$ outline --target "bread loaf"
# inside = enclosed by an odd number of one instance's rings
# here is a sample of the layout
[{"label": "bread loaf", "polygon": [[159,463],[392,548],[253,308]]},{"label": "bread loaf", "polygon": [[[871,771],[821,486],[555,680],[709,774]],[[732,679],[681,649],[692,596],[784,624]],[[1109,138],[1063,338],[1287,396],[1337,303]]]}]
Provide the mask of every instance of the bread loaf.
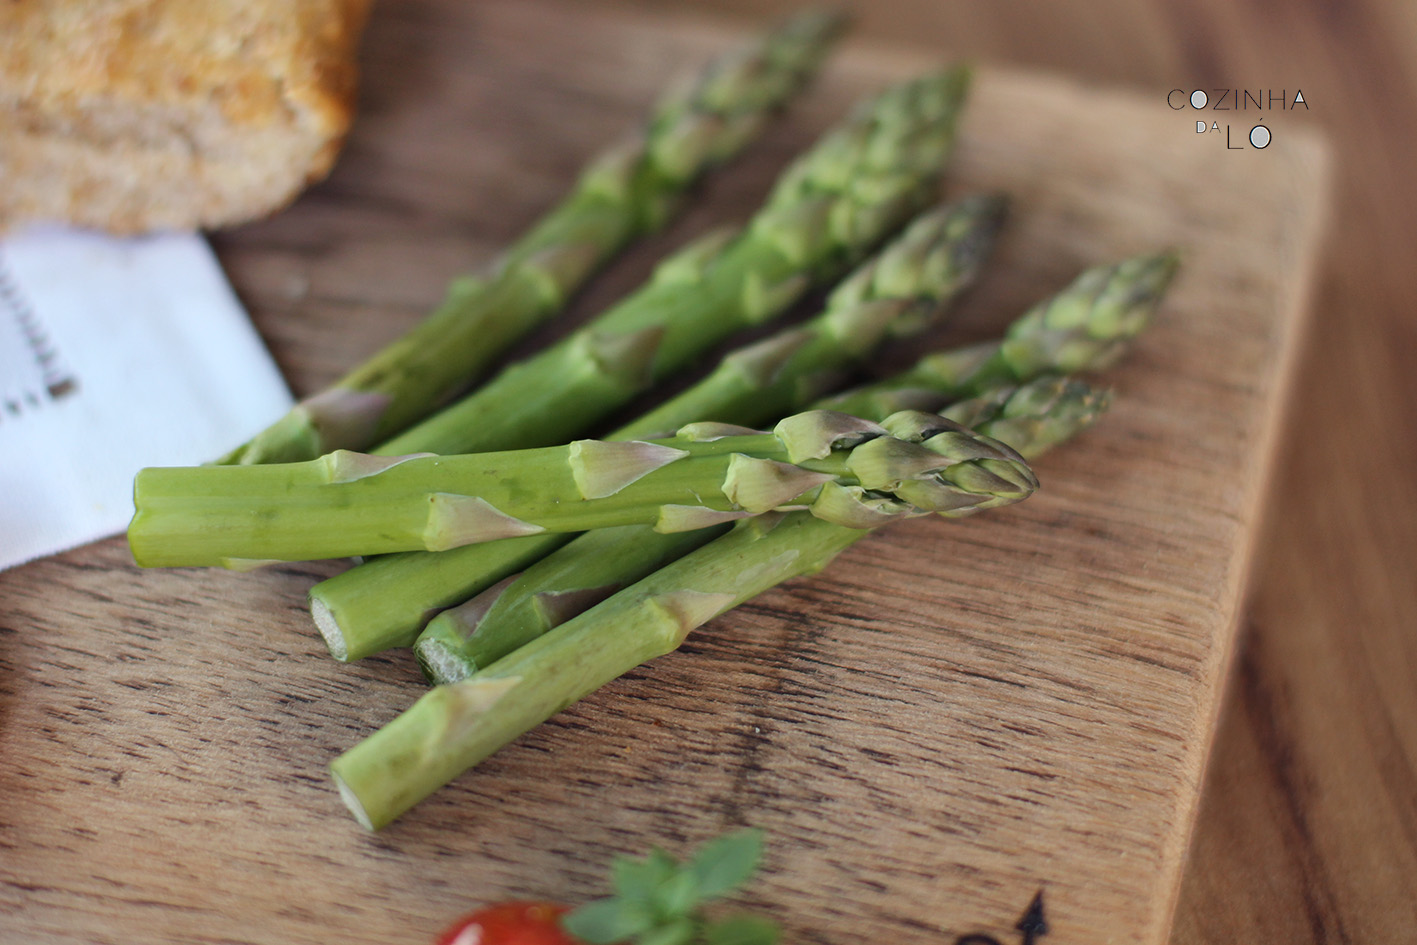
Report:
[{"label": "bread loaf", "polygon": [[356,80],[355,49],[370,0],[20,0],[0,3],[0,231],[28,221],[59,221],[121,233],[174,228],[215,227],[259,217],[287,203],[307,184],[328,173],[352,118]]}]

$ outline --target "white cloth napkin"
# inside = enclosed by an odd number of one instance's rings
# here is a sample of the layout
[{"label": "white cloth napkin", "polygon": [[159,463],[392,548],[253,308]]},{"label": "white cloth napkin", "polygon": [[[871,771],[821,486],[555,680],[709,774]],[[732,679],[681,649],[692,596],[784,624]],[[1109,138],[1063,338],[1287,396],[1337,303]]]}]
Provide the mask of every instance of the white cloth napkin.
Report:
[{"label": "white cloth napkin", "polygon": [[0,240],[0,569],[122,531],[132,514],[131,488],[134,475],[143,466],[199,464],[216,458],[271,422],[291,405],[289,392],[206,243],[198,235],[174,234],[128,239],[42,228]]}]

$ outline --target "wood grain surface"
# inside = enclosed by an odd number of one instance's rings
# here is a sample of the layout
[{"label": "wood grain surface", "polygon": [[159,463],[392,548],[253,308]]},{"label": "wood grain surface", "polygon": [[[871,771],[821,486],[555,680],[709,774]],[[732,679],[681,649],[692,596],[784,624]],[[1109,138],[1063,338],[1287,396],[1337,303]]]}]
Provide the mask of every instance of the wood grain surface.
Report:
[{"label": "wood grain surface", "polygon": [[[981,61],[1048,70],[1103,84],[1134,87],[1156,101],[1175,88],[1304,90],[1311,109],[1266,115],[1278,136],[1296,127],[1322,127],[1335,150],[1335,207],[1316,287],[1313,328],[1303,355],[1244,618],[1244,630],[1212,757],[1172,936],[1181,945],[1247,942],[1330,943],[1411,941],[1417,919],[1417,686],[1417,582],[1411,578],[1417,555],[1417,371],[1417,327],[1412,301],[1417,295],[1417,182],[1411,162],[1417,147],[1417,7],[1406,0],[1276,3],[1272,0],[1062,0],[1044,3],[997,3],[992,0],[873,0],[857,4],[857,33],[883,43],[966,54]],[[794,0],[620,0],[619,8],[757,21],[795,6]],[[1362,456],[1335,482],[1334,456]],[[1324,449],[1313,448],[1317,430],[1323,430]]]},{"label": "wood grain surface", "polygon": [[[659,842],[678,848],[739,822],[765,826],[772,837],[769,874],[754,895],[802,942],[850,942],[871,934],[930,943],[977,931],[1004,939],[1037,890],[1045,890],[1051,942],[1158,942],[1165,939],[1267,479],[1321,217],[1324,152],[1298,128],[1264,151],[1226,152],[1155,100],[989,67],[982,70],[949,191],[1002,188],[1015,195],[1015,217],[994,268],[940,341],[981,339],[1087,264],[1168,244],[1183,248],[1187,267],[1156,325],[1126,365],[1109,374],[1119,404],[1101,428],[1039,464],[1045,492],[1019,508],[959,523],[911,522],[854,547],[821,578],[793,583],[718,621],[679,652],[605,689],[489,761],[377,837],[363,834],[341,808],[323,770],[329,758],[412,701],[420,681],[402,654],[347,668],[330,662],[308,624],[303,591],[335,565],[288,566],[253,574],[137,571],[117,539],[0,574],[0,716],[7,752],[0,770],[0,930],[6,940],[109,942],[420,942],[469,903],[512,894],[578,899],[601,892],[604,857]],[[337,172],[280,217],[221,237],[221,259],[299,394],[313,390],[427,310],[451,275],[487,258],[555,195],[583,159],[632,122],[664,79],[733,40],[732,30],[542,3],[406,2],[380,6],[366,44],[366,101]],[[645,275],[653,256],[713,222],[743,218],[785,161],[859,95],[923,67],[930,58],[858,47],[836,63],[808,99],[746,159],[708,186],[686,219],[602,278],[572,316],[585,316]]]}]

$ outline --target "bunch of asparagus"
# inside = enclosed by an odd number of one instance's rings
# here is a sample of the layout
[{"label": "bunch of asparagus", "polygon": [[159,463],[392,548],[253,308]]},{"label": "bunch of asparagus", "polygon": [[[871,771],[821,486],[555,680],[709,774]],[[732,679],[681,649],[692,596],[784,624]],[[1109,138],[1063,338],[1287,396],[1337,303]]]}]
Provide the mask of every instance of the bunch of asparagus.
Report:
[{"label": "bunch of asparagus", "polygon": [[[1005,213],[1001,196],[974,196],[925,212],[951,149],[969,75],[959,67],[900,84],[865,104],[786,169],[760,211],[741,229],[710,234],[664,261],[647,284],[542,353],[508,366],[452,406],[432,411],[479,376],[515,336],[559,310],[582,282],[634,236],[659,224],[693,178],[739,149],[816,66],[839,25],[832,16],[808,13],[723,61],[661,105],[639,138],[588,169],[570,195],[483,277],[459,282],[425,323],[213,467],[141,471],[129,541],[140,565],[252,567],[268,560],[378,556],[312,589],[312,614],[334,657],[344,660],[411,645],[435,687],[395,721],[332,763],[345,802],[364,826],[377,828],[529,728],[641,663],[676,648],[690,631],[766,589],[818,569],[873,529],[903,516],[958,517],[1024,500],[1038,485],[1027,461],[1089,426],[1106,407],[1108,395],[1064,375],[1108,366],[1144,326],[1176,269],[1173,255],[1144,256],[1093,269],[1016,321],[1001,341],[927,355],[907,371],[844,394],[832,394],[884,342],[936,327],[983,266]],[[810,290],[843,277],[817,316],[732,352],[698,383],[602,438],[575,440],[653,384],[685,371],[702,352],[737,331],[782,315]]]},{"label": "bunch of asparagus", "polygon": [[[642,663],[677,648],[691,630],[779,583],[818,571],[870,531],[814,515],[808,510],[762,514],[731,525],[660,536],[640,526],[592,531],[462,606],[445,611],[431,622],[414,648],[436,686],[408,710],[331,764],[343,801],[363,826],[378,830],[445,783],[565,707]],[[1011,471],[1030,478],[1022,464],[1089,427],[1108,406],[1107,393],[1054,372],[1098,369],[1110,365],[1148,321],[1175,271],[1176,258],[1164,253],[1088,270],[1064,291],[1017,319],[1003,341],[929,355],[903,373],[825,401],[853,407],[863,424],[880,415],[890,426],[914,426],[923,436],[949,420],[974,429],[978,445],[1011,444]],[[942,410],[932,421],[912,404]],[[988,491],[984,503],[997,504],[1002,496]],[[1018,489],[1008,497],[1015,501],[1031,490]]]}]

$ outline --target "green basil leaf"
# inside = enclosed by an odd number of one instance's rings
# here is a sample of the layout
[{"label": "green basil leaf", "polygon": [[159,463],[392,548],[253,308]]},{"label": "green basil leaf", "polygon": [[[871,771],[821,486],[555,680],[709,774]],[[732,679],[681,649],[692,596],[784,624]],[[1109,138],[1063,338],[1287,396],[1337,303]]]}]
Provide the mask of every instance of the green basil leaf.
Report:
[{"label": "green basil leaf", "polygon": [[681,869],[659,886],[655,900],[658,914],[662,917],[671,918],[686,916],[698,906],[702,898],[698,878],[691,870]]},{"label": "green basil leaf", "polygon": [[662,850],[655,848],[646,858],[640,859],[617,857],[612,864],[612,884],[619,897],[635,902],[648,903],[655,900],[661,887],[678,873],[679,863]]},{"label": "green basil leaf", "polygon": [[695,929],[694,923],[689,918],[681,918],[657,927],[642,935],[636,941],[636,945],[689,945],[693,938]]},{"label": "green basil leaf", "polygon": [[763,831],[756,829],[746,829],[725,835],[701,847],[691,861],[690,868],[697,879],[700,897],[704,899],[722,895],[747,881],[756,870],[761,859],[763,846]]},{"label": "green basil leaf", "polygon": [[593,945],[613,945],[645,932],[654,926],[654,915],[644,905],[615,898],[608,898],[593,901],[578,908],[563,917],[561,926],[572,935]]}]

